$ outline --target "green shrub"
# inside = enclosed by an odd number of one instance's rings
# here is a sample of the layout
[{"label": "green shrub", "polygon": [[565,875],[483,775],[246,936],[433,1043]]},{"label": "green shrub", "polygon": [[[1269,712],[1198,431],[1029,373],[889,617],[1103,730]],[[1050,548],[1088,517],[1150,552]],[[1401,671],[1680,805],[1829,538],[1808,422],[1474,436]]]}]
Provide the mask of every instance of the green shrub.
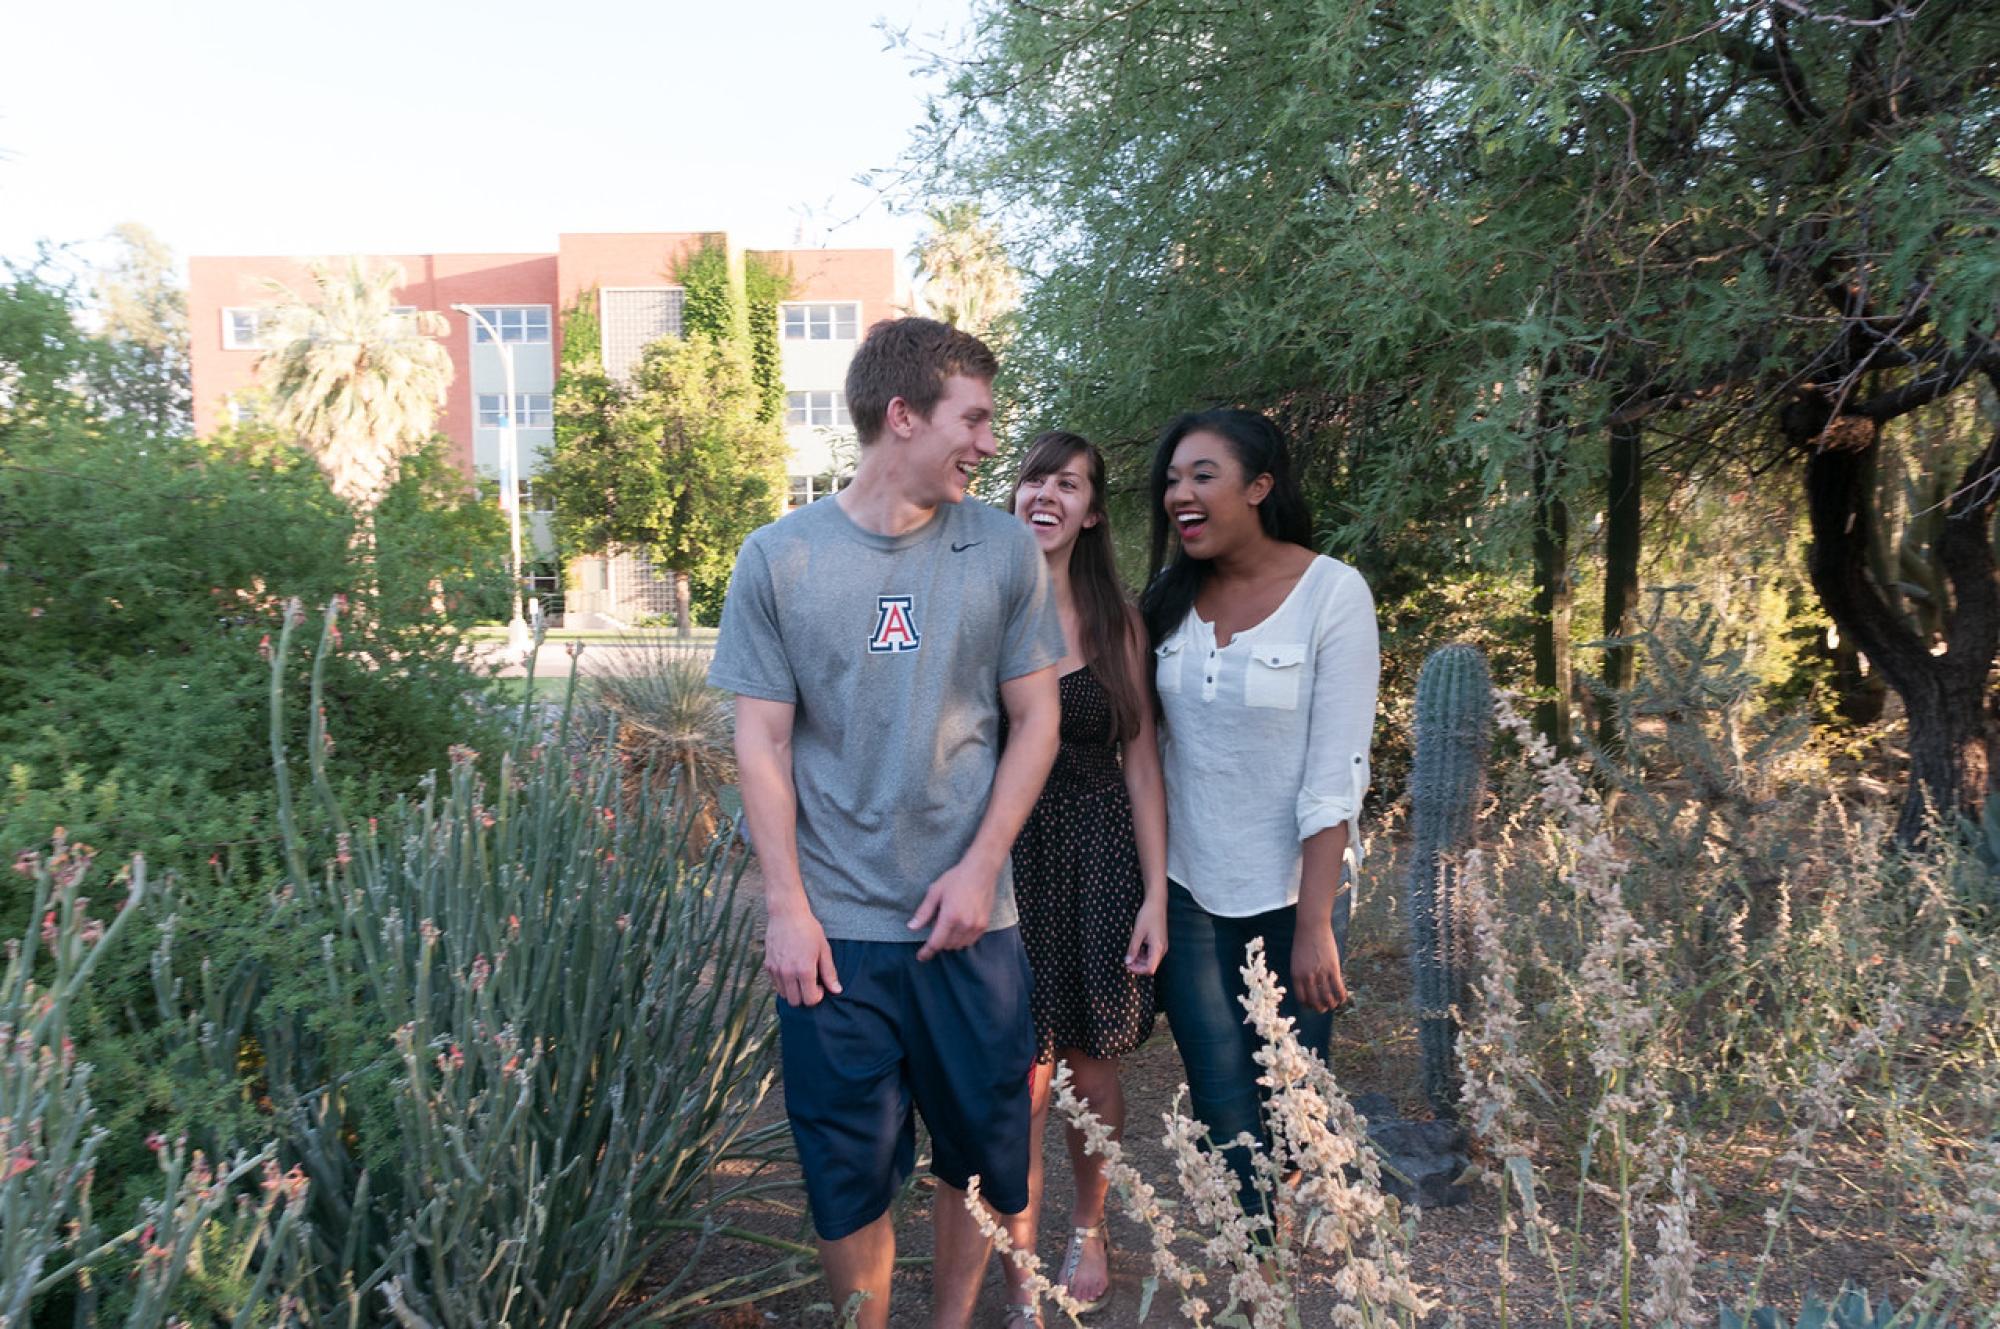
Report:
[{"label": "green shrub", "polygon": [[[107,1237],[97,1225],[90,1194],[107,1134],[89,1092],[93,1067],[76,1055],[76,1025],[94,972],[141,913],[147,880],[143,859],[121,876],[126,898],[107,922],[91,918],[82,892],[92,861],[89,849],[58,835],[49,853],[27,852],[14,861],[15,872],[32,882],[28,931],[11,947],[0,987],[0,1325],[25,1325],[37,1302],[67,1300],[69,1322],[83,1329],[116,1318],[128,1329],[159,1329],[186,1304],[222,1300],[235,1326],[277,1323],[304,1272],[304,1178],[279,1174],[272,1149],[238,1154],[218,1168],[183,1138],[170,1141],[156,1134],[147,1142],[164,1176],[163,1194],[140,1202],[131,1224]],[[116,1314],[98,1315],[99,1284],[116,1288]],[[103,1277],[108,1268],[124,1272],[118,1280]]]},{"label": "green shrub", "polygon": [[[320,603],[369,582],[349,560],[351,517],[331,496],[316,467],[295,451],[237,436],[226,446],[125,439],[54,427],[13,433],[0,470],[0,542],[7,549],[0,598],[0,739],[0,852],[10,854],[44,840],[57,824],[96,845],[104,862],[119,862],[142,849],[192,886],[212,880],[214,868],[263,878],[275,840],[260,675],[285,595]],[[444,485],[436,468],[448,465],[434,450],[419,457],[382,509],[377,570],[382,590],[329,667],[324,699],[343,739],[332,773],[355,790],[407,787],[455,741],[488,744],[491,732],[474,699],[477,672],[456,658],[457,632],[490,596],[471,493]],[[0,894],[0,925],[16,924],[22,897],[11,886]],[[301,704],[287,717],[294,734],[305,730]]]},{"label": "green shrub", "polygon": [[[314,667],[313,722],[303,744],[315,803],[333,832],[331,860],[317,864],[297,828],[287,760],[277,766],[290,889],[276,898],[257,930],[269,941],[226,973],[211,965],[162,996],[163,1010],[189,1008],[179,1051],[216,1071],[255,1062],[276,1116],[282,1152],[311,1178],[315,1268],[304,1299],[322,1311],[345,1306],[374,1321],[391,1301],[430,1326],[597,1323],[676,1230],[711,1201],[714,1163],[740,1139],[766,1087],[771,1027],[747,912],[734,907],[742,852],[723,836],[702,856],[685,854],[690,815],[680,792],[646,781],[633,799],[622,789],[628,770],[610,742],[589,756],[526,731],[486,780],[471,749],[455,748],[449,769],[377,818],[351,817],[332,781],[319,700],[337,634],[332,610]],[[272,743],[288,754],[282,676],[291,653],[287,625],[272,667]]]}]

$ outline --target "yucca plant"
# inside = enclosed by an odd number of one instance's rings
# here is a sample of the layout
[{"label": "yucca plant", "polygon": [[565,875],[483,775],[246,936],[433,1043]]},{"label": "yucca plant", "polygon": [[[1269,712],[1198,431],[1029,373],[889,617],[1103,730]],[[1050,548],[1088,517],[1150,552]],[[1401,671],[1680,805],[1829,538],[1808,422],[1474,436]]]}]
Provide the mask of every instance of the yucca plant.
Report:
[{"label": "yucca plant", "polygon": [[589,676],[583,688],[587,718],[600,733],[615,728],[617,748],[629,761],[628,794],[636,794],[643,780],[655,791],[673,787],[690,822],[686,837],[688,853],[703,854],[725,816],[721,791],[736,779],[729,697],[706,683],[708,653],[656,638],[633,638],[605,651],[610,666]]},{"label": "yucca plant", "polygon": [[[311,874],[295,822],[282,729],[273,724],[280,804],[296,896],[321,900],[333,932],[317,950],[328,1002],[365,1031],[346,1045],[374,1051],[372,1064],[332,1064],[325,1012],[274,1016],[256,1029],[289,1122],[286,1142],[318,1185],[316,1304],[373,1321],[387,1310],[403,1326],[556,1326],[600,1323],[676,1229],[696,1223],[720,1156],[739,1143],[769,1082],[770,1006],[760,987],[749,914],[734,907],[742,853],[729,836],[691,856],[684,796],[666,775],[639,775],[638,797],[624,797],[625,769],[612,749],[579,758],[567,742],[519,743],[486,779],[476,753],[455,749],[448,769],[378,819],[351,820],[325,776],[325,724],[318,684],[335,634],[338,604],[329,608],[314,671],[311,784],[336,837],[325,871]],[[288,638],[303,616],[293,613],[273,660],[273,717],[279,715]]]},{"label": "yucca plant", "polygon": [[73,1302],[72,1324],[99,1325],[98,1291],[109,1269],[121,1269],[127,1298],[116,1320],[128,1329],[155,1329],[176,1319],[184,1299],[209,1304],[237,1329],[291,1322],[298,1310],[293,1294],[304,1273],[303,1215],[306,1183],[300,1174],[280,1174],[271,1147],[217,1167],[185,1141],[149,1140],[163,1173],[163,1198],[141,1201],[137,1222],[108,1238],[96,1228],[89,1201],[90,1181],[103,1138],[89,1093],[90,1066],[77,1058],[69,1021],[101,959],[140,914],[148,883],[142,858],[126,871],[127,896],[108,923],[91,918],[80,891],[93,857],[88,847],[67,842],[58,830],[49,854],[23,853],[13,868],[33,880],[33,909],[27,935],[8,944],[6,976],[0,984],[0,1329],[26,1326],[34,1306],[59,1293]]}]

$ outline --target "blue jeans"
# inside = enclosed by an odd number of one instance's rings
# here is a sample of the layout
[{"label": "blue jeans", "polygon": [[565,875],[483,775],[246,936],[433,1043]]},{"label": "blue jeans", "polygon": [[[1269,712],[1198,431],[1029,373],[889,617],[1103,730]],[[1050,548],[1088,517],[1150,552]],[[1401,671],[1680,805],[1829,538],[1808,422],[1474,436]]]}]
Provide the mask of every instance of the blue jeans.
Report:
[{"label": "blue jeans", "polygon": [[[1300,1044],[1325,1058],[1329,1048],[1333,1013],[1304,1009],[1291,996],[1291,952],[1297,913],[1295,905],[1242,918],[1213,915],[1202,908],[1183,886],[1169,880],[1167,898],[1168,948],[1155,987],[1185,1065],[1193,1116],[1207,1127],[1210,1139],[1221,1143],[1245,1132],[1269,1145],[1261,1114],[1260,1069],[1253,1058],[1260,1043],[1242,1002],[1248,989],[1240,973],[1248,943],[1263,938],[1266,964],[1287,990],[1280,1011],[1293,1019]],[[1224,1156],[1237,1175],[1245,1212],[1258,1213],[1264,1204],[1254,1186],[1250,1151],[1228,1147]],[[1332,924],[1337,947],[1345,957],[1352,891],[1344,889],[1335,901]]]}]

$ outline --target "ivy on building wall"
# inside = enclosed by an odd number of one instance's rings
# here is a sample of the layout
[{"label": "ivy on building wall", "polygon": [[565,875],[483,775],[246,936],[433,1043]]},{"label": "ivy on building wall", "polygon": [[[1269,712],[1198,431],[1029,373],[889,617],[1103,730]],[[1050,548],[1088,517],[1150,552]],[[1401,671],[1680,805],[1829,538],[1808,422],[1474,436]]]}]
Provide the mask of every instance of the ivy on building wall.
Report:
[{"label": "ivy on building wall", "polygon": [[563,315],[561,351],[553,401],[554,452],[559,453],[567,446],[609,437],[611,412],[616,398],[616,386],[603,369],[597,291],[593,288],[583,291]]},{"label": "ivy on building wall", "polygon": [[787,261],[754,254],[746,256],[744,267],[745,302],[752,373],[762,400],[762,417],[773,424],[783,418],[786,402],[779,341],[779,305],[792,294],[796,282]]},{"label": "ivy on building wall", "polygon": [[718,238],[711,236],[673,266],[672,277],[683,289],[682,328],[684,337],[703,333],[719,342],[738,341],[742,318],[729,252]]}]

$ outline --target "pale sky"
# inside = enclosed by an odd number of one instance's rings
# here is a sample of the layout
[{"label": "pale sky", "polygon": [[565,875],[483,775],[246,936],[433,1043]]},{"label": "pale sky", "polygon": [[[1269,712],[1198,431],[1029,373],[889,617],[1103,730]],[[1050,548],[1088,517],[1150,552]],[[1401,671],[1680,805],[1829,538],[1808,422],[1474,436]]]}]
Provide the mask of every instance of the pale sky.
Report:
[{"label": "pale sky", "polygon": [[751,0],[733,5],[671,0],[349,0],[336,4],[232,0],[25,0],[5,6],[5,75],[0,77],[0,257],[25,257],[39,240],[88,243],[125,219],[148,224],[178,255],[553,251],[559,231],[726,230],[749,247],[889,246],[906,253],[921,223],[891,214],[855,176],[893,163],[920,117],[926,85],[905,53],[886,49],[878,17],[918,35],[963,32],[972,0]]}]

